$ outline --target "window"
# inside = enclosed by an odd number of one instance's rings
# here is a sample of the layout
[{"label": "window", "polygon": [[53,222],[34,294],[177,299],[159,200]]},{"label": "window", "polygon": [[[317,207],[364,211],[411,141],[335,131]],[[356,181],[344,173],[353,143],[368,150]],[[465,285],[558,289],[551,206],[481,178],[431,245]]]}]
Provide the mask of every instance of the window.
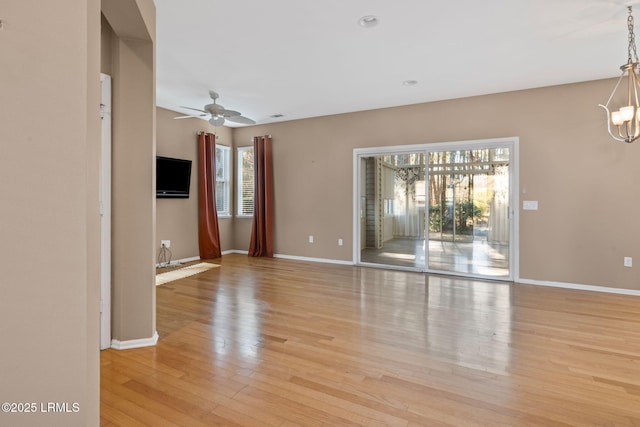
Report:
[{"label": "window", "polygon": [[238,201],[237,212],[238,216],[253,216],[254,206],[254,154],[253,147],[240,147],[238,150],[237,163]]},{"label": "window", "polygon": [[215,185],[216,199],[216,209],[219,216],[230,216],[230,184],[229,180],[230,176],[230,148],[222,145],[216,145],[216,151],[215,155],[216,163]]}]

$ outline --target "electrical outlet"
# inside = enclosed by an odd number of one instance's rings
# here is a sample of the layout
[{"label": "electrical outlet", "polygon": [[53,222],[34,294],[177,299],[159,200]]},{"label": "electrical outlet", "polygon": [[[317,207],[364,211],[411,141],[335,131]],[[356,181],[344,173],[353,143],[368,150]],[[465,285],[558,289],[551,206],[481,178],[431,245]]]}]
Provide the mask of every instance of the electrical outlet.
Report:
[{"label": "electrical outlet", "polygon": [[632,257],[624,257],[623,262],[624,267],[632,267]]},{"label": "electrical outlet", "polygon": [[170,248],[170,240],[161,240],[161,247]]},{"label": "electrical outlet", "polygon": [[339,238],[338,241],[338,246],[343,246],[343,239]]},{"label": "electrical outlet", "polygon": [[314,243],[314,237],[313,235],[309,235],[308,239],[309,243]]}]

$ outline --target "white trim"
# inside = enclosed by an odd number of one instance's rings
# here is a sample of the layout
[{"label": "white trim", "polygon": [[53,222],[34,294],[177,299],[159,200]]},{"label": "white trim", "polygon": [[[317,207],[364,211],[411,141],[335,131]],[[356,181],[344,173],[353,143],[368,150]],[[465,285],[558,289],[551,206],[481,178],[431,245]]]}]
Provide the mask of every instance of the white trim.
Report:
[{"label": "white trim", "polygon": [[334,264],[354,266],[354,263],[351,261],[340,260],[321,258],[317,258],[298,256],[289,255],[281,254],[274,254],[274,258],[278,258],[285,259],[302,261],[322,263]]},{"label": "white trim", "polygon": [[606,293],[627,295],[632,296],[640,296],[640,290],[635,290],[619,288],[613,288],[601,286],[568,283],[562,282],[542,281],[520,278],[515,283],[516,285],[521,284],[552,287],[570,289],[586,291],[590,291]]},{"label": "white trim", "polygon": [[129,340],[125,341],[121,341],[114,339],[112,340],[111,345],[112,348],[118,350],[124,350],[145,347],[154,346],[158,343],[159,336],[157,331],[155,331],[152,337],[148,338]]},{"label": "white trim", "polygon": [[[274,254],[274,258],[278,258],[285,259],[303,261],[312,262],[333,264],[354,266],[353,262],[344,260],[340,260],[323,258],[316,258],[300,256],[289,255],[283,254]],[[222,252],[222,255],[239,254],[248,255],[248,251],[244,250],[230,250]]]},{"label": "white trim", "polygon": [[507,146],[515,140],[520,139],[516,136],[511,137],[506,137],[485,139],[447,142],[426,143],[407,145],[389,146],[365,148],[357,148],[353,150],[355,156],[368,155],[389,154],[390,152],[394,154],[408,154],[423,150],[434,151],[441,151],[445,150],[449,151],[467,148],[472,144],[475,149],[488,148],[492,148],[496,145],[502,145]]},{"label": "white trim", "polygon": [[111,127],[112,123],[111,114],[111,76],[101,73],[100,77],[101,87],[101,136],[99,185],[100,237],[100,325],[100,349],[110,348],[111,342],[111,248],[111,175],[112,163],[111,154],[112,140]]},{"label": "white trim", "polygon": [[513,151],[509,153],[509,173],[510,179],[509,202],[512,218],[510,225],[511,229],[509,238],[510,274],[510,278],[514,279],[519,277],[520,263],[519,229],[520,223],[520,203],[519,194],[520,190],[519,179],[520,174],[519,149],[519,137],[512,137],[513,146],[511,147]]},{"label": "white trim", "polygon": [[223,250],[222,255],[237,254],[241,254],[248,255],[248,251],[244,250],[237,250],[233,249],[235,250],[230,250],[224,251]]},{"label": "white trim", "polygon": [[353,165],[352,169],[353,173],[352,180],[353,184],[352,195],[353,193],[352,206],[352,228],[353,232],[352,237],[352,264],[357,265],[361,262],[360,257],[362,248],[361,247],[360,213],[361,187],[360,183],[361,165],[362,151],[364,149],[354,149],[353,161]]}]

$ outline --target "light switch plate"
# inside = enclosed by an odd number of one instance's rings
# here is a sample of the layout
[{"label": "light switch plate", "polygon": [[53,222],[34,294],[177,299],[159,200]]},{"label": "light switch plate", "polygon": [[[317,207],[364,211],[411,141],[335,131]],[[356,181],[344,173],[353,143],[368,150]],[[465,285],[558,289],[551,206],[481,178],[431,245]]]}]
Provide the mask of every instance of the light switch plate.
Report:
[{"label": "light switch plate", "polygon": [[538,210],[538,201],[529,201],[525,200],[524,202],[523,200],[523,210]]}]

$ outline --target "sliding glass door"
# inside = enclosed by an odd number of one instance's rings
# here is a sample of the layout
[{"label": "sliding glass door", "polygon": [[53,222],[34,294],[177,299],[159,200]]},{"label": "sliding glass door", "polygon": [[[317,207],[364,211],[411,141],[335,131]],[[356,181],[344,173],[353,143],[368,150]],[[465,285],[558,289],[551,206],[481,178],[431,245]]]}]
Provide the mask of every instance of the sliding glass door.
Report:
[{"label": "sliding glass door", "polygon": [[422,151],[413,153],[366,156],[361,157],[361,192],[360,196],[361,252],[361,262],[366,263],[423,269],[425,262],[425,184],[426,172],[425,155]]},{"label": "sliding glass door", "polygon": [[355,150],[354,155],[354,187],[356,195],[354,202],[354,241],[359,243],[354,251],[354,258],[357,264],[508,280],[513,279],[515,219],[512,213],[515,164],[513,160],[517,145],[516,139],[506,140],[435,144]]},{"label": "sliding glass door", "polygon": [[475,275],[497,278],[509,278],[510,241],[509,190],[509,148],[483,148],[479,149],[429,152],[428,254],[428,270]]}]

